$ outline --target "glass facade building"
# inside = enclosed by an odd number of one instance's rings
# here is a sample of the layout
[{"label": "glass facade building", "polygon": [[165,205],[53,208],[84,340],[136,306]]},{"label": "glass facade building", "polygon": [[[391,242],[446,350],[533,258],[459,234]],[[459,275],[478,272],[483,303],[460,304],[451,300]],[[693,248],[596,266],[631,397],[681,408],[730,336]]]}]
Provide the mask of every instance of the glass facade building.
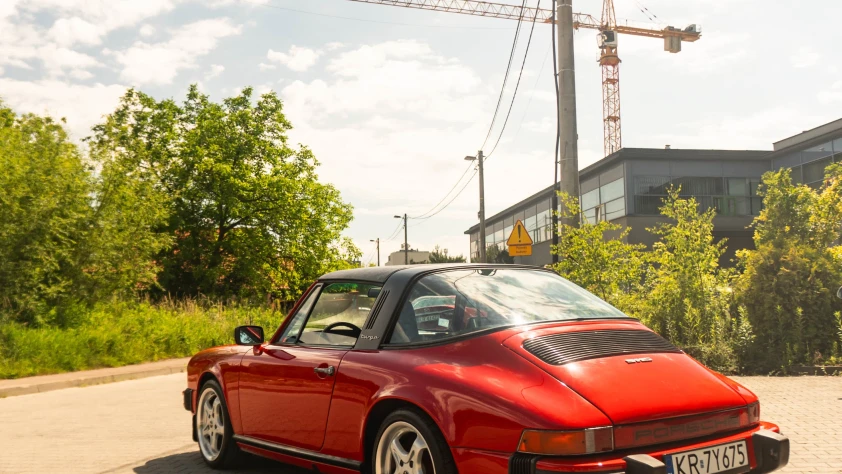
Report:
[{"label": "glass facade building", "polygon": [[[728,250],[722,262],[730,261],[737,249],[753,247],[752,232],[748,227],[762,209],[762,198],[757,195],[762,173],[783,168],[791,168],[794,181],[817,188],[822,185],[825,167],[834,162],[842,162],[842,119],[774,143],[772,151],[649,149],[625,148],[580,171],[580,200],[583,221],[607,220],[631,227],[627,241],[652,245],[655,239],[647,230],[661,220],[659,209],[670,188],[679,188],[681,197],[695,197],[701,211],[715,209],[714,237],[728,239]],[[506,241],[518,219],[522,221],[534,240],[533,257],[516,257],[516,263],[543,265],[551,262],[550,248],[552,215],[551,211],[552,185],[532,196],[486,219],[486,246],[506,250]],[[475,224],[469,231],[471,260],[477,261],[479,254],[479,227]]]}]

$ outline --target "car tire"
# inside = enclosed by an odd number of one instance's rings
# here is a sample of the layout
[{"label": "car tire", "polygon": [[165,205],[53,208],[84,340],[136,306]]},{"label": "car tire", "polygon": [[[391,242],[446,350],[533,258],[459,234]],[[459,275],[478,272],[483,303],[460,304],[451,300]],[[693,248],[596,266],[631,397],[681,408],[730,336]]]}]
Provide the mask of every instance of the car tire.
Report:
[{"label": "car tire", "polygon": [[195,425],[200,453],[206,464],[213,469],[224,469],[235,467],[240,460],[241,451],[233,439],[233,431],[226,402],[221,388],[215,380],[210,380],[201,386],[197,400]]},{"label": "car tire", "polygon": [[404,465],[409,464],[408,473],[422,472],[416,464],[422,465],[424,474],[458,474],[457,470],[447,442],[434,422],[425,414],[419,410],[409,409],[399,409],[387,416],[381,424],[372,449],[370,467],[370,474],[391,474],[404,472]]}]

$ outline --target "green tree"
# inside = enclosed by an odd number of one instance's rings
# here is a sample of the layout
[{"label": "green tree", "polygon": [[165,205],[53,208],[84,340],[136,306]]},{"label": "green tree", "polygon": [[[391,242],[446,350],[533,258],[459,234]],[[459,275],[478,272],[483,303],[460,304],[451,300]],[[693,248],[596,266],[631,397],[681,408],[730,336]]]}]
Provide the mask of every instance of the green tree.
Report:
[{"label": "green tree", "polygon": [[61,124],[48,117],[29,115],[18,116],[0,103],[0,166],[4,171],[0,176],[0,267],[0,308],[14,320],[30,324],[73,325],[80,314],[74,307],[87,307],[102,299],[136,291],[154,284],[155,278],[153,255],[167,245],[168,238],[152,229],[163,221],[157,191],[140,186],[134,177],[102,161],[98,166],[84,160],[77,146],[69,140]]},{"label": "green tree", "polygon": [[508,250],[500,250],[497,245],[488,245],[486,251],[486,259],[488,263],[513,264],[515,259],[509,255]]},{"label": "green tree", "polygon": [[171,249],[159,255],[163,268],[159,280],[164,290],[177,295],[258,296],[270,294],[290,299],[315,277],[348,261],[349,242],[341,240],[341,233],[352,219],[351,206],[342,201],[336,188],[318,181],[316,171],[318,164],[312,152],[305,145],[293,150],[288,144],[287,132],[292,128],[283,113],[282,104],[274,92],[255,98],[251,87],[216,104],[192,85],[183,104],[168,100],[158,101],[138,91],[128,90],[116,111],[95,128],[91,145],[98,154],[112,157],[117,166],[135,173],[152,188],[161,190],[167,197],[168,220],[164,230],[175,238]]},{"label": "green tree", "polygon": [[[645,259],[642,253],[645,245],[629,244],[625,240],[631,229],[608,221],[601,221],[596,223],[584,222],[578,227],[561,224],[559,228],[559,244],[551,249],[552,253],[559,256],[559,262],[554,266],[554,270],[566,278],[630,314],[638,313],[636,302],[645,267]],[[560,217],[580,216],[581,211],[578,199],[570,196],[566,193],[558,193],[566,213]]]},{"label": "green tree", "polygon": [[39,323],[50,310],[66,300],[73,287],[74,247],[84,231],[89,209],[89,196],[94,189],[77,147],[69,139],[61,124],[50,119],[31,115],[18,116],[0,103],[0,224],[0,303],[15,320],[30,323]]},{"label": "green tree", "polygon": [[836,164],[827,169],[825,185],[820,192],[806,186],[794,184],[787,169],[765,173],[759,193],[764,199],[764,208],[754,222],[756,250],[741,251],[739,257],[743,272],[735,286],[739,303],[756,336],[745,356],[747,366],[753,370],[765,372],[786,369],[791,365],[821,363],[840,355],[840,331],[839,312],[842,308],[842,301],[833,296],[842,281],[842,260],[837,247],[830,247],[839,241],[842,230],[842,165]]},{"label": "green tree", "polygon": [[463,263],[467,261],[463,255],[458,255],[450,256],[448,249],[442,249],[439,245],[435,245],[430,255],[429,259],[429,263],[433,264],[436,263]]}]

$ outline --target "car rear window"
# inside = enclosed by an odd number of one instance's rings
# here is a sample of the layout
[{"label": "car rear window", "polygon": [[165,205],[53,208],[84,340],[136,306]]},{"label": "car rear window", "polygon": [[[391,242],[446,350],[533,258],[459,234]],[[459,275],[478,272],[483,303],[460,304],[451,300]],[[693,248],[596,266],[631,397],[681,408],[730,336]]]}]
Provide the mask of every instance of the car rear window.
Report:
[{"label": "car rear window", "polygon": [[625,314],[582,288],[551,272],[523,269],[466,269],[445,271],[424,276],[413,285],[390,337],[390,344],[407,344],[444,339],[490,328],[551,321],[590,319],[627,318]]}]

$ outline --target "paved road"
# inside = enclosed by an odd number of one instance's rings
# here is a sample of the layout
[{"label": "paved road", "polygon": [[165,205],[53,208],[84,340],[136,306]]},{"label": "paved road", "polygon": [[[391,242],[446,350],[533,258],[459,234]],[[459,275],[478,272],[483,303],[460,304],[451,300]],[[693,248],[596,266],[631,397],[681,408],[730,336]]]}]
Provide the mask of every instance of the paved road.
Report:
[{"label": "paved road", "polygon": [[[191,442],[190,415],[180,405],[180,393],[184,388],[185,374],[174,374],[138,380],[0,399],[0,473],[131,473],[146,474],[169,473],[211,473],[202,463],[195,444]],[[842,378],[798,378],[744,378],[738,379],[761,396],[762,418],[777,421],[792,439],[792,461],[784,472],[790,474],[810,473],[842,474],[842,431],[838,428],[842,417]],[[299,474],[305,472],[254,458],[242,472],[252,473]]]}]

